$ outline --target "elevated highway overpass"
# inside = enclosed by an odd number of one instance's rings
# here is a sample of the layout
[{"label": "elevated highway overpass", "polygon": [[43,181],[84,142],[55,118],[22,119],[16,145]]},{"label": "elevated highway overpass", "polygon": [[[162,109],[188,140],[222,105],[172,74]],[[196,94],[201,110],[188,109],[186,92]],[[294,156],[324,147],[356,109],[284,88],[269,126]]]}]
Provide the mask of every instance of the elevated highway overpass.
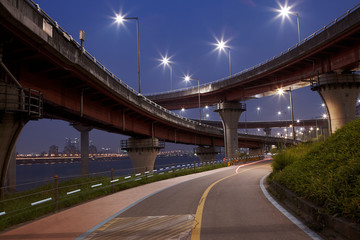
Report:
[{"label": "elevated highway overpass", "polygon": [[[16,140],[27,121],[41,117],[61,119],[71,122],[81,133],[83,175],[88,173],[88,143],[88,133],[93,127],[108,131],[133,136],[127,149],[136,155],[149,156],[156,155],[160,145],[157,139],[161,139],[171,142],[205,146],[224,146],[224,130],[188,119],[175,114],[138,93],[119,79],[101,64],[53,20],[34,3],[30,0],[0,0],[0,129],[1,133],[0,142],[0,184],[4,187],[5,178]],[[290,140],[276,138],[245,135],[236,135],[236,147],[260,148],[264,143],[275,143],[282,142],[290,144]],[[148,170],[152,169],[155,158],[151,159],[141,159]]]},{"label": "elevated highway overpass", "polygon": [[194,108],[207,105],[216,105],[216,111],[220,116],[226,133],[225,143],[229,148],[224,149],[229,156],[236,145],[236,139],[238,120],[241,114],[246,108],[240,101],[268,96],[276,93],[278,89],[284,89],[290,92],[295,89],[310,85],[313,90],[318,91],[324,102],[328,115],[329,132],[334,132],[348,122],[354,119],[356,103],[360,90],[360,75],[355,73],[360,70],[360,4],[359,4],[329,24],[279,55],[272,58],[251,68],[217,81],[204,84],[200,86],[162,93],[158,93],[147,95],[148,98],[168,109]]},{"label": "elevated highway overpass", "polygon": [[[322,83],[325,80],[321,77],[329,73],[351,73],[360,70],[360,13],[359,4],[321,29],[306,38],[299,43],[276,56],[262,63],[233,75],[216,81],[200,85],[201,106],[212,105],[222,102],[241,101],[262,97],[275,94],[278,89],[295,89],[307,86],[311,84],[315,86]],[[198,87],[190,87],[182,89],[159,93],[145,95],[150,99],[164,107],[171,110],[186,108],[198,108]],[[338,83],[345,83],[339,76],[331,80]],[[351,81],[359,83],[357,75]]]}]

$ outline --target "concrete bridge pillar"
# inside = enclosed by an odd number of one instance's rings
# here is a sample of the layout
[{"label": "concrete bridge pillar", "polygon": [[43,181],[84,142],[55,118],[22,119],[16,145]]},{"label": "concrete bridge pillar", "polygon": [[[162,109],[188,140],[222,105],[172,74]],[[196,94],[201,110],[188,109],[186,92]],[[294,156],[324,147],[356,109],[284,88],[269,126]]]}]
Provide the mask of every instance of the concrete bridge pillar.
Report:
[{"label": "concrete bridge pillar", "polygon": [[156,158],[160,149],[164,147],[164,142],[159,141],[157,138],[129,138],[129,139],[121,142],[121,149],[126,150],[132,162],[134,173],[142,173],[146,171],[153,171]]},{"label": "concrete bridge pillar", "polygon": [[335,132],[336,130],[340,128],[348,122],[355,119],[356,103],[360,90],[360,74],[344,73],[340,74],[336,73],[329,73],[319,76],[319,77],[316,83],[312,85],[312,90],[318,91],[324,102],[327,110],[328,116],[330,134]]},{"label": "concrete bridge pillar", "polygon": [[93,130],[92,129],[92,127],[82,125],[78,124],[74,124],[73,127],[80,132],[81,136],[81,171],[82,177],[88,177],[89,175],[89,131]]},{"label": "concrete bridge pillar", "polygon": [[8,192],[15,192],[16,190],[16,148],[15,146],[12,152],[7,173],[6,182],[6,188]]},{"label": "concrete bridge pillar", "polygon": [[[42,113],[42,97],[40,93],[29,89],[24,89],[19,86],[15,86],[4,82],[0,82],[0,197],[4,196],[5,182],[10,162],[14,152],[17,139],[25,124],[31,119],[36,119],[40,117]],[[13,183],[14,174],[10,173],[10,182]]]},{"label": "concrete bridge pillar", "polygon": [[215,112],[218,112],[222,120],[223,127],[224,131],[225,155],[226,158],[231,158],[236,157],[236,153],[238,149],[238,121],[240,116],[242,112],[246,110],[246,105],[239,102],[222,102],[218,103]]},{"label": "concrete bridge pillar", "polygon": [[1,183],[0,188],[0,198],[4,193],[5,182],[9,166],[12,159],[12,155],[15,150],[16,141],[22,130],[27,121],[21,114],[1,112],[0,115],[0,171],[1,169],[0,175],[0,179]]},{"label": "concrete bridge pillar", "polygon": [[199,158],[201,163],[214,161],[216,157],[217,154],[219,154],[219,149],[215,148],[217,147],[212,146],[208,147],[200,146],[199,147],[194,149],[195,151],[196,156]]}]

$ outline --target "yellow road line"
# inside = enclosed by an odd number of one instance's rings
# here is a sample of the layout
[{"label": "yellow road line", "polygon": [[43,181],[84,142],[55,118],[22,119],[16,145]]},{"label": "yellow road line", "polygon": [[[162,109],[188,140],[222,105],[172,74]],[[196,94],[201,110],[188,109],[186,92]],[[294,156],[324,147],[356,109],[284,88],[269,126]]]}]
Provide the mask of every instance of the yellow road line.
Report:
[{"label": "yellow road line", "polygon": [[224,180],[241,173],[257,168],[258,168],[263,166],[267,164],[262,164],[262,165],[244,170],[234,174],[230,175],[219,180],[218,180],[210,185],[205,191],[202,196],[200,200],[196,211],[195,218],[193,224],[193,228],[191,236],[191,240],[200,240],[200,235],[202,219],[203,211],[205,202],[209,192],[216,184]]}]

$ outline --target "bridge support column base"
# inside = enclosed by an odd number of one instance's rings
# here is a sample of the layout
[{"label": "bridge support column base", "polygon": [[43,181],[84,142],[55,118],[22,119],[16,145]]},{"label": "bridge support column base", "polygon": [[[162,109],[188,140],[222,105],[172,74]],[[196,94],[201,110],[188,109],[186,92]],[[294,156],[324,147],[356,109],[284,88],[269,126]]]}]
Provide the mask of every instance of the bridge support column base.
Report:
[{"label": "bridge support column base", "polygon": [[216,157],[216,156],[219,152],[219,150],[213,146],[208,147],[200,146],[199,147],[195,149],[195,153],[198,158],[199,158],[201,163],[214,161]]},{"label": "bridge support column base", "polygon": [[16,192],[16,147],[14,147],[11,156],[7,173],[6,182],[6,188],[8,192]]},{"label": "bridge support column base", "polygon": [[76,124],[74,124],[73,127],[80,132],[81,136],[81,171],[82,177],[88,177],[89,175],[89,131],[93,130],[92,129],[92,127]]},{"label": "bridge support column base", "polygon": [[[2,81],[0,81],[0,198],[4,196],[5,182],[12,154],[15,150],[16,141],[25,124],[31,119],[37,119],[41,116],[42,110],[42,97],[41,93],[30,89],[24,89],[19,86],[15,86]],[[10,173],[10,181],[14,179],[14,174]]]},{"label": "bridge support column base", "polygon": [[242,112],[246,110],[245,104],[238,102],[222,102],[217,104],[216,112],[220,115],[222,121],[224,132],[225,155],[226,158],[231,158],[236,157],[236,153],[238,150],[238,121],[240,116]]},{"label": "bridge support column base", "polygon": [[[12,156],[14,152],[17,139],[27,120],[23,118],[22,114],[12,113],[0,113],[0,172],[0,179],[1,183],[0,188],[1,188],[0,193],[0,197],[4,196],[4,192],[5,182],[9,166],[12,160]],[[14,175],[10,175],[12,181]]]},{"label": "bridge support column base", "polygon": [[360,74],[345,74],[329,73],[320,76],[317,83],[314,85],[312,85],[312,90],[318,91],[324,102],[327,110],[329,122],[330,133],[333,133],[347,123],[355,119],[355,115],[356,103],[360,90]]},{"label": "bridge support column base", "polygon": [[126,142],[122,142],[122,149],[126,150],[132,162],[134,173],[142,173],[146,171],[153,171],[155,163],[156,158],[160,149],[164,147],[164,146],[158,139],[154,138],[141,139],[135,138],[129,138]]}]

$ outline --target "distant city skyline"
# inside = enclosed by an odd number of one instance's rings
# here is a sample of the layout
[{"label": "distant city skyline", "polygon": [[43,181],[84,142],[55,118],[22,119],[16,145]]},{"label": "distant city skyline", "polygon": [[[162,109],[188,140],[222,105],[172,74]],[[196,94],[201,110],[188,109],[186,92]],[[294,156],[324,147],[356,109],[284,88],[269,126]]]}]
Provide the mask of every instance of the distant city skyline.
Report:
[{"label": "distant city skyline", "polygon": [[[264,0],[239,0],[219,1],[215,0],[201,1],[185,1],[147,0],[130,1],[122,0],[117,1],[111,0],[97,1],[93,0],[61,1],[35,0],[41,8],[75,39],[78,39],[80,29],[84,30],[86,37],[84,44],[86,50],[127,84],[137,90],[138,81],[137,66],[136,23],[132,21],[119,25],[114,22],[115,15],[121,13],[131,17],[139,17],[142,93],[164,92],[170,90],[170,79],[169,68],[161,68],[159,59],[165,55],[171,57],[173,72],[173,89],[188,87],[182,78],[187,74],[200,79],[201,84],[229,76],[228,53],[215,50],[216,39],[227,41],[226,45],[231,46],[232,73],[236,73],[260,63],[277,55],[298,43],[298,33],[295,17],[279,18],[276,9],[283,5],[291,6],[293,11],[299,13],[300,21],[301,39],[305,38],[340,16],[360,2],[356,0],[333,1],[323,0],[274,1]],[[65,137],[80,138],[80,133],[73,128],[70,123],[59,120],[40,119],[26,124],[17,142],[17,152],[26,153],[48,151],[49,146],[53,144],[63,150]],[[271,121],[291,118],[288,111],[289,99],[288,93],[281,97],[271,96],[260,99],[246,101],[247,109],[240,117],[240,121]],[[325,110],[321,105],[322,101],[317,92],[312,92],[308,86],[307,87],[293,91],[294,111],[295,119],[321,118]],[[96,146],[117,149],[122,139],[127,139],[127,136],[102,131],[94,129],[89,133]],[[197,109],[174,112],[189,118],[198,118]],[[208,119],[221,120],[211,107],[202,110],[204,116],[209,115]],[[194,147],[166,143],[166,149],[191,149]],[[279,111],[285,114],[278,115]]]}]

